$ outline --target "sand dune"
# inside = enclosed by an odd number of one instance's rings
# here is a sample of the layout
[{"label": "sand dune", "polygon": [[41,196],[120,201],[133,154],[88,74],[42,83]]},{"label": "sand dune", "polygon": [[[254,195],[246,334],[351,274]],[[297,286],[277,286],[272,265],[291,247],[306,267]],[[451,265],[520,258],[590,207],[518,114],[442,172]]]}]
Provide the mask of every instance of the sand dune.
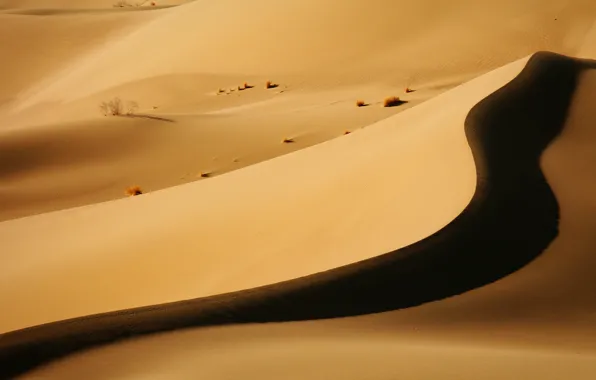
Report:
[{"label": "sand dune", "polygon": [[328,325],[314,327],[298,323],[281,326],[253,326],[195,330],[160,335],[140,340],[132,340],[102,349],[75,355],[71,358],[22,377],[23,379],[77,377],[84,376],[93,379],[111,378],[146,379],[178,378],[184,379],[197,377],[222,380],[241,378],[327,379],[332,378],[359,379],[430,379],[437,378],[453,380],[462,379],[567,379],[590,380],[596,369],[593,353],[581,353],[518,347],[501,347],[496,343],[486,344],[443,342],[432,339],[413,338],[401,333],[385,332],[381,334],[367,331],[361,325],[343,329]]},{"label": "sand dune", "polygon": [[78,54],[84,54],[125,32],[127,28],[134,28],[135,24],[141,21],[148,13],[130,14],[100,15],[85,18],[66,16],[57,18],[47,17],[26,17],[0,14],[0,46],[3,56],[12,58],[2,60],[0,74],[2,85],[0,89],[0,110],[4,120],[2,129],[7,128],[5,109],[16,100],[21,92],[45,79],[51,73],[57,70]]},{"label": "sand dune", "polygon": [[[5,353],[19,354],[12,359],[36,357],[37,345],[57,356],[61,350],[71,350],[79,335],[84,338],[79,344],[89,344],[137,334],[191,325],[238,322],[257,322],[321,318],[410,306],[484,284],[515,269],[540,253],[556,234],[558,212],[555,200],[538,167],[536,157],[561,129],[579,68],[572,60],[547,55],[535,57],[517,79],[476,106],[468,116],[467,131],[472,147],[479,141],[475,154],[479,182],[475,197],[464,213],[437,234],[420,242],[382,257],[295,281],[248,291],[188,302],[70,321],[4,335]],[[461,325],[478,314],[492,316],[481,320],[486,328],[496,319],[497,325],[517,320],[524,326],[524,308],[512,309],[504,305],[521,301],[527,288],[513,287],[522,293],[505,296],[497,290],[516,276],[532,282],[532,264],[512,276],[477,290],[489,294],[479,298],[474,292],[422,307],[367,318],[394,321],[404,319],[397,327],[407,330],[413,325],[423,329],[437,325],[433,320],[448,321],[450,327]],[[572,107],[571,127],[578,128],[574,112],[585,113],[584,99],[593,93],[589,72]],[[508,348],[499,359],[489,353],[489,365],[508,365],[519,352]],[[580,361],[573,369],[578,375],[593,372],[591,356],[573,358]],[[590,326],[592,311],[582,299],[583,313],[565,315]],[[576,330],[579,323],[564,336],[568,343],[596,331],[588,329]],[[564,354],[549,352],[544,355],[569,365]],[[514,144],[509,146],[512,156],[503,156],[503,149],[495,149],[508,141]],[[548,325],[554,320],[541,313],[538,322]],[[529,329],[525,344],[536,344]],[[578,288],[591,294],[590,282]],[[386,293],[390,289],[408,289],[408,292]],[[197,343],[195,339],[182,349],[187,351]],[[562,211],[561,228],[564,237],[565,218]],[[444,308],[444,312],[427,312],[435,308]],[[500,310],[511,318],[498,318]],[[548,276],[549,270],[541,270],[539,274]],[[536,376],[537,370],[525,369]],[[559,310],[549,303],[551,310]],[[458,314],[450,316],[450,309]],[[470,377],[478,373],[472,369]],[[548,331],[544,325],[540,332]]]},{"label": "sand dune", "polygon": [[[449,222],[466,206],[474,190],[474,166],[461,126],[469,109],[475,102],[500,86],[486,79],[468,85],[404,112],[373,127],[305,150],[206,181],[153,193],[147,196],[0,223],[3,245],[11,252],[19,252],[19,258],[7,260],[2,278],[7,283],[30,273],[27,263],[61,262],[54,257],[41,254],[36,242],[16,238],[21,227],[45,235],[41,240],[54,253],[79,267],[67,273],[88,279],[79,284],[89,290],[73,289],[70,281],[51,285],[36,274],[36,282],[48,292],[47,286],[58,286],[53,293],[65,297],[52,320],[94,312],[86,308],[71,315],[67,308],[84,306],[85,302],[73,301],[73,296],[83,300],[86,292],[106,291],[105,305],[87,305],[98,311],[193,297],[265,284],[315,272],[380,254],[387,250],[421,239]],[[88,246],[86,242],[99,230],[115,238],[104,241],[110,247]],[[173,241],[180,260],[169,263],[170,278],[157,263],[169,256]],[[131,275],[139,279],[147,291],[144,296],[133,288],[126,297],[124,283],[129,283]],[[429,114],[434,104],[450,104],[443,114]],[[239,272],[231,273],[226,270],[230,260],[247,260],[238,264]],[[283,220],[286,231],[277,236],[268,233]],[[163,226],[168,220],[181,222],[176,227],[163,232]],[[371,236],[362,235],[362,217],[368,222],[367,231],[375,231]],[[307,243],[316,259],[299,254]],[[29,311],[13,309],[15,314],[36,318]],[[82,254],[77,243],[73,244],[73,235],[78,237],[87,254]],[[16,300],[21,297],[7,291],[2,298]],[[416,129],[410,128],[412,118],[422,119]],[[124,272],[119,270],[127,256],[131,260]],[[105,272],[112,272],[110,285],[103,280]],[[385,173],[396,171],[401,175],[390,180]],[[23,319],[7,318],[6,323],[24,323]],[[386,199],[377,206],[371,205],[370,199]],[[292,265],[280,267],[272,262],[282,263],[292,259]],[[436,137],[434,142],[425,137],[431,130]],[[402,230],[400,235],[391,234],[393,227]],[[419,154],[425,154],[425,160],[412,160]],[[56,230],[48,230],[48,222],[56,226]],[[238,258],[238,251],[250,252]],[[335,223],[339,214],[343,223]],[[33,291],[29,295],[40,301]],[[17,302],[26,308],[28,303]],[[394,218],[401,214],[409,217]],[[97,262],[102,255],[106,260]]]},{"label": "sand dune", "polygon": [[[459,74],[499,65],[493,61],[507,62],[541,48],[571,53],[592,24],[596,6],[590,1],[558,1],[537,7],[538,1],[507,1],[487,4],[464,0],[441,5],[434,1],[412,3],[378,0],[366,3],[348,3],[339,0],[278,2],[274,0],[259,0],[248,3],[236,0],[225,0],[216,2],[194,2],[172,10],[104,49],[73,63],[70,70],[49,86],[45,86],[18,104],[19,108],[50,100],[71,101],[128,82],[175,72],[246,74],[263,76],[318,73],[320,77],[357,79],[368,82],[382,81],[402,85],[409,78],[423,76],[425,80]],[[441,60],[423,59],[423,54],[428,53],[441,54]],[[511,45],[496,43],[511,38],[524,40]],[[396,19],[382,16],[389,13],[397,15],[400,29],[396,30]],[[423,20],[428,25],[423,29],[416,26]],[[84,87],[78,85],[82,77],[86,78]],[[168,54],[160,54],[167,45]],[[344,17],[330,17],[337,12]],[[237,30],[242,32],[242,38],[238,38]]]},{"label": "sand dune", "polygon": [[[490,340],[479,343],[460,342],[427,336],[412,336],[400,331],[392,332],[385,328],[383,334],[373,331],[376,324],[372,321],[357,321],[349,326],[336,326],[329,324],[296,323],[279,325],[231,327],[219,329],[203,329],[164,334],[142,339],[132,339],[116,345],[78,354],[26,375],[22,379],[77,377],[84,376],[93,379],[111,378],[146,379],[178,378],[183,379],[199,377],[213,379],[259,378],[316,379],[342,378],[349,379],[451,379],[548,379],[559,380],[569,378],[584,380],[592,379],[596,366],[594,351],[553,349],[541,347],[518,347],[500,344]],[[503,332],[496,329],[495,335]]]},{"label": "sand dune", "polygon": [[[30,161],[32,152],[19,149],[31,129],[67,131],[50,151],[43,149],[35,153],[34,161],[62,161],[70,164],[55,166],[56,170],[28,167],[3,186],[0,202],[11,205],[0,210],[0,221],[14,218],[121,198],[126,188],[137,184],[149,192],[194,181],[198,173],[208,171],[218,175],[334,138],[369,125],[433,97],[476,76],[542,49],[574,55],[585,45],[596,8],[592,1],[557,1],[537,6],[538,1],[508,1],[492,4],[463,0],[442,4],[429,0],[413,3],[378,0],[364,4],[336,0],[279,2],[271,0],[246,1],[192,1],[177,7],[149,12],[94,12],[98,7],[108,9],[112,2],[88,2],[89,12],[65,16],[78,2],[5,2],[3,6],[12,10],[32,12],[42,6],[60,13],[42,17],[0,14],[5,33],[0,48],[13,58],[0,66],[0,80],[10,84],[0,91],[1,142],[12,151],[11,160]],[[89,126],[98,130],[118,123],[103,119],[97,105],[115,97],[138,102],[140,113],[174,120],[176,127],[154,125],[148,134],[144,123],[126,122],[118,140],[124,150],[106,152],[106,163],[125,160],[125,164],[97,169],[87,154],[73,155],[67,147],[72,142],[80,143],[82,152],[102,151],[105,147],[80,137],[79,132]],[[409,103],[387,110],[379,107],[384,97],[399,94]],[[253,90],[215,97],[219,87],[229,90],[247,81],[256,86]],[[281,86],[271,91],[262,90],[265,80],[273,80]],[[64,172],[75,169],[77,181],[64,181]],[[353,105],[360,98],[372,104],[360,110]],[[296,139],[292,146],[280,146],[280,141],[287,137]],[[418,91],[403,95],[406,85]],[[140,149],[125,150],[132,144]]]},{"label": "sand dune", "polygon": [[[0,1],[0,52],[11,57],[0,64],[0,292],[0,320],[0,377],[51,378],[254,378],[507,378],[592,379],[596,373],[596,313],[592,232],[594,227],[592,99],[595,92],[595,64],[546,53],[526,58],[539,49],[593,59],[596,3],[581,0],[476,2],[471,0],[402,2],[377,0],[364,4],[342,1],[161,1],[152,9],[115,9],[111,1]],[[115,97],[140,103],[137,111],[125,117],[103,117],[97,105]],[[123,200],[125,186],[140,185],[150,193]],[[407,103],[393,108],[380,107],[387,95],[400,95]],[[240,92],[236,87],[246,81],[255,86]],[[264,81],[272,80],[279,86],[265,90]],[[365,99],[369,107],[355,107],[356,99]],[[417,90],[404,95],[406,85]]]}]

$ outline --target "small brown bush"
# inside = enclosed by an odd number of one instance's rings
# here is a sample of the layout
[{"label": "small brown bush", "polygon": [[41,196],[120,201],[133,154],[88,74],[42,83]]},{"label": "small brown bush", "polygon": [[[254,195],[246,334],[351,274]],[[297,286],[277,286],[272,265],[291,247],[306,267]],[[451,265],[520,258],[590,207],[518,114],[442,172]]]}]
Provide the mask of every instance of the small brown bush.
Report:
[{"label": "small brown bush", "polygon": [[129,196],[135,196],[142,195],[143,193],[142,189],[138,186],[132,186],[126,189],[126,194]]},{"label": "small brown bush", "polygon": [[282,143],[294,143],[295,141],[294,139],[290,138],[284,138],[282,141]]},{"label": "small brown bush", "polygon": [[392,107],[397,106],[402,104],[403,102],[400,98],[395,96],[392,96],[385,99],[383,105],[385,107]]},{"label": "small brown bush", "polygon": [[265,84],[265,89],[270,89],[278,87],[278,85],[270,81],[267,81]]},{"label": "small brown bush", "polygon": [[102,102],[100,105],[100,109],[102,113],[106,116],[110,115],[113,116],[117,116],[122,115],[123,111],[123,106],[122,102],[120,98],[116,97],[108,102]]},{"label": "small brown bush", "polygon": [[357,100],[356,102],[356,106],[359,107],[363,107],[367,105],[365,101],[361,100]]}]

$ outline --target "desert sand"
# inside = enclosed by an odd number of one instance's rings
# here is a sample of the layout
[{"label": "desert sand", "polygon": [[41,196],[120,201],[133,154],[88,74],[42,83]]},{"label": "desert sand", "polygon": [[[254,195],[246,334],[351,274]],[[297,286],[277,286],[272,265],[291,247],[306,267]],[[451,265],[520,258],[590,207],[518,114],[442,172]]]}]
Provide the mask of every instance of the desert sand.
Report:
[{"label": "desert sand", "polygon": [[[595,63],[537,51],[545,50],[580,58],[596,58],[596,5],[589,1],[442,2],[428,0],[412,3],[379,0],[361,4],[343,1],[162,1],[154,7],[115,9],[110,1],[0,1],[0,51],[11,58],[0,63],[0,118],[0,308],[0,361],[1,375],[29,378],[301,378],[392,379],[467,378],[592,379],[596,374],[596,313],[592,227],[596,219],[592,166],[595,159],[592,100],[596,92]],[[129,116],[103,116],[98,105],[117,96],[140,106]],[[397,107],[381,107],[384,97],[397,95],[407,102]],[[135,184],[147,193],[127,198],[124,190]],[[255,87],[237,90],[245,81]],[[266,90],[267,79],[278,85]],[[360,98],[369,106],[355,107]]]},{"label": "desert sand", "polygon": [[[222,174],[343,135],[382,120],[488,71],[543,49],[574,56],[592,27],[592,1],[556,1],[546,5],[537,1],[513,1],[481,3],[469,0],[446,3],[428,0],[414,4],[383,0],[360,4],[338,0],[316,1],[193,1],[178,7],[140,11],[112,8],[112,1],[85,2],[84,12],[65,12],[69,9],[81,10],[80,2],[56,1],[4,1],[0,25],[0,43],[11,59],[3,60],[0,75],[0,116],[3,120],[0,162],[19,162],[0,171],[2,178],[0,221],[121,198],[126,187],[137,185],[150,192],[194,181],[200,173]],[[137,114],[161,118],[106,118],[99,112],[98,105],[115,97],[139,103]],[[387,96],[400,96],[409,103],[386,109],[378,106]],[[245,82],[255,86],[249,91],[229,92]],[[280,86],[266,91],[263,87],[268,79]],[[368,101],[369,107],[355,108],[356,100]],[[43,6],[44,15],[22,14],[26,9],[29,14]],[[294,144],[280,144],[285,137],[294,139]],[[417,91],[404,95],[404,87]],[[230,95],[216,95],[221,88]]]}]

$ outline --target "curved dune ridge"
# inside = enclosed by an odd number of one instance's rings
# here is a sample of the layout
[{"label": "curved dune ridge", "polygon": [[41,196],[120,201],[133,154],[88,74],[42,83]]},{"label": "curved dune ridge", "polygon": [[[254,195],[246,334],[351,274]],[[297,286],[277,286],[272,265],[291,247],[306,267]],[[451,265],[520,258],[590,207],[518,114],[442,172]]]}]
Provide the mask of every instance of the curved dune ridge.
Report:
[{"label": "curved dune ridge", "polygon": [[[470,112],[465,122],[465,132],[474,157],[477,171],[477,186],[472,200],[462,213],[444,228],[417,243],[380,256],[320,273],[271,285],[198,299],[119,311],[51,323],[3,334],[0,339],[0,360],[3,376],[15,376],[46,362],[81,349],[126,338],[187,327],[262,322],[295,321],[350,316],[407,308],[463,293],[501,279],[526,265],[546,249],[557,235],[559,214],[557,201],[540,167],[540,156],[563,129],[579,76],[587,69],[596,68],[592,61],[575,60],[550,53],[540,53],[533,56],[519,75],[505,86],[477,104]],[[443,301],[431,305],[442,305]]]}]

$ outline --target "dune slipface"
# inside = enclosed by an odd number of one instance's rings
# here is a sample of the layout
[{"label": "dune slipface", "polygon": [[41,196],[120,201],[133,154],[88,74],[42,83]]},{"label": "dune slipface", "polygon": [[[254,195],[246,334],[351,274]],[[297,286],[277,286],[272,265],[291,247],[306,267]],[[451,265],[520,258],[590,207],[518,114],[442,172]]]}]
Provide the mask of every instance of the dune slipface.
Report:
[{"label": "dune slipface", "polygon": [[321,273],[276,284],[232,293],[186,301],[126,310],[51,323],[4,334],[0,337],[0,374],[4,377],[17,375],[46,362],[81,349],[130,337],[193,326],[201,326],[261,322],[292,321],[357,315],[405,308],[459,294],[492,282],[517,270],[538,256],[557,235],[559,212],[557,202],[539,167],[539,156],[562,129],[580,71],[594,65],[591,61],[581,61],[549,53],[538,53],[532,57],[522,72],[511,82],[475,106],[470,112],[465,124],[465,131],[476,162],[478,180],[475,195],[466,209],[447,226],[424,240],[381,256]]}]

